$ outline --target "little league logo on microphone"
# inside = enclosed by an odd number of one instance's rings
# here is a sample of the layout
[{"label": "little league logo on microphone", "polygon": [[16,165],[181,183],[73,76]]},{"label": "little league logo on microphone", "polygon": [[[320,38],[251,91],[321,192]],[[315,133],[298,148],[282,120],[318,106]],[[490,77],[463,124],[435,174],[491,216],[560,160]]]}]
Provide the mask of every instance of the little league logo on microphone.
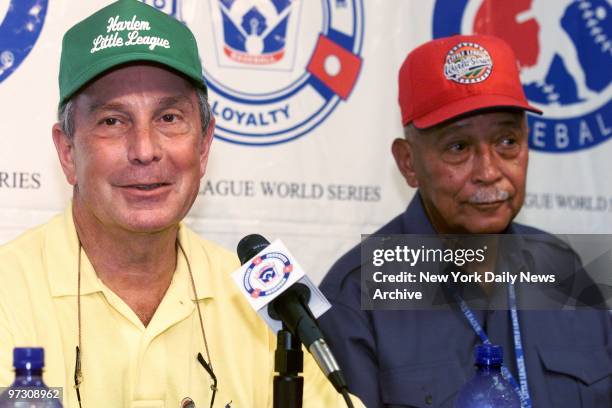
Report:
[{"label": "little league logo on microphone", "polygon": [[521,79],[529,102],[544,112],[542,117],[529,116],[530,137],[529,142],[532,149],[554,153],[572,152],[597,146],[612,137],[612,8],[610,0],[516,0],[512,1],[478,0],[436,0],[432,30],[434,38],[460,33],[465,34],[478,33],[498,36],[510,44],[517,55]]},{"label": "little league logo on microphone", "polygon": [[274,294],[286,284],[293,269],[293,266],[287,256],[279,252],[272,252],[255,257],[248,266],[243,277],[243,284],[245,289],[253,298],[257,298],[261,296],[268,296]]},{"label": "little league logo on microphone", "polygon": [[318,317],[328,310],[331,306],[317,287],[308,277],[297,261],[286,247],[280,240],[276,240],[261,250],[249,260],[242,260],[243,265],[231,274],[232,279],[251,306],[269,326],[274,331],[279,331],[282,326],[281,322],[272,318],[268,312],[268,306],[283,293],[291,288],[294,284],[299,283],[306,286],[311,294],[307,304],[314,317]]},{"label": "little league logo on microphone", "polygon": [[243,264],[241,268],[232,273],[232,278],[252,307],[258,312],[289,287],[300,280],[305,277],[304,271],[299,265],[289,251],[280,240],[276,240],[259,252],[251,259]]}]

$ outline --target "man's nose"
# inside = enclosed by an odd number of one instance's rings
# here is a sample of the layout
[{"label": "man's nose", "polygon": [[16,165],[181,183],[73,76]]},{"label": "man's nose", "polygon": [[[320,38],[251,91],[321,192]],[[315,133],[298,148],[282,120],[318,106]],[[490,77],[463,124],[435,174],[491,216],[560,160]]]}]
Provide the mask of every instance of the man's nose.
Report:
[{"label": "man's nose", "polygon": [[499,166],[499,157],[492,146],[484,146],[477,150],[474,159],[472,173],[472,178],[475,183],[486,184],[493,184],[502,178],[502,173]]},{"label": "man's nose", "polygon": [[160,136],[150,124],[138,124],[133,128],[133,132],[128,137],[128,160],[134,164],[148,164],[155,161],[159,161],[162,157],[162,149],[160,143]]}]

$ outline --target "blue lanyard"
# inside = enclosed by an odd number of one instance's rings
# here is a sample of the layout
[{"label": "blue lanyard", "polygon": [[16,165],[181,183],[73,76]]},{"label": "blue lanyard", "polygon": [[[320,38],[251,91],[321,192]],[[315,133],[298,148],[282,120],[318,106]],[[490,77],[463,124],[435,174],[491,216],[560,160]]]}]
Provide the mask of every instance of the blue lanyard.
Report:
[{"label": "blue lanyard", "polygon": [[[508,293],[511,321],[512,322],[516,361],[520,385],[512,375],[508,368],[503,364],[501,370],[504,377],[512,386],[520,397],[522,408],[531,408],[532,406],[528,388],[527,375],[521,338],[517,309],[516,295],[513,284],[508,284]],[[456,292],[453,287],[451,291],[458,302],[461,310],[471,326],[481,340],[483,344],[492,344],[484,331],[471,310],[466,303]]]}]

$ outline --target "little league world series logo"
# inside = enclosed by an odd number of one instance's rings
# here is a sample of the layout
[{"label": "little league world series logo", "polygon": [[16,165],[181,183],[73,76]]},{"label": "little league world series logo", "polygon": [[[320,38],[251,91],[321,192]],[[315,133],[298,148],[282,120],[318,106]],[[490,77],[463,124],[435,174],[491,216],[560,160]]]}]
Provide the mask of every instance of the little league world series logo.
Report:
[{"label": "little league world series logo", "polygon": [[493,63],[488,51],[481,46],[477,44],[469,42],[463,42],[458,44],[449,51],[447,55],[444,67],[444,73],[446,78],[455,82],[463,84],[472,84],[481,82],[487,79],[491,74]]},{"label": "little league world series logo", "polygon": [[341,102],[349,98],[358,78],[362,63],[361,54],[363,38],[363,0],[177,0],[169,1],[143,0],[148,3],[176,17],[187,24],[198,39],[212,110],[217,120],[215,136],[226,141],[239,144],[264,146],[288,142],[308,133],[322,123]]},{"label": "little league world series logo", "polygon": [[34,46],[39,36],[42,29],[46,14],[48,0],[0,0],[0,83],[10,76],[21,64],[26,58]]},{"label": "little league world series logo", "polygon": [[529,102],[544,111],[543,117],[529,115],[530,135],[530,147],[536,150],[561,153],[591,148],[612,138],[612,8],[609,0],[523,0],[503,1],[487,0],[436,0],[433,22],[433,38],[460,34],[478,33],[495,35],[504,39],[511,45],[517,54],[522,82]]},{"label": "little league world series logo", "polygon": [[290,275],[293,270],[293,266],[288,257],[279,252],[272,252],[257,257],[253,259],[244,274],[243,281],[243,286],[252,298],[258,298],[272,295],[282,288],[288,280]]}]

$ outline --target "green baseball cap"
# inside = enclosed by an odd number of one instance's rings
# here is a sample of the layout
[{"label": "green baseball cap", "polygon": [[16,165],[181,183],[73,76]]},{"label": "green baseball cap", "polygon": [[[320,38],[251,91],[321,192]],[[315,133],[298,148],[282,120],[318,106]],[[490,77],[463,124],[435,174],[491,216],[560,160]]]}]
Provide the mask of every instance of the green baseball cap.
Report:
[{"label": "green baseball cap", "polygon": [[162,12],[137,0],[119,0],[100,10],[78,23],[67,31],[63,38],[59,77],[60,99],[60,107],[82,87],[99,75],[117,66],[136,61],[147,61],[161,64],[181,73],[199,87],[206,91],[206,87],[202,74],[202,68],[196,41],[191,31],[184,24]]}]

